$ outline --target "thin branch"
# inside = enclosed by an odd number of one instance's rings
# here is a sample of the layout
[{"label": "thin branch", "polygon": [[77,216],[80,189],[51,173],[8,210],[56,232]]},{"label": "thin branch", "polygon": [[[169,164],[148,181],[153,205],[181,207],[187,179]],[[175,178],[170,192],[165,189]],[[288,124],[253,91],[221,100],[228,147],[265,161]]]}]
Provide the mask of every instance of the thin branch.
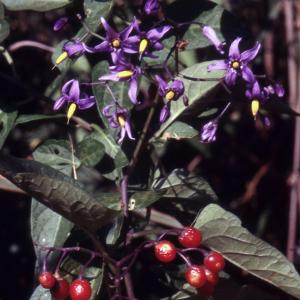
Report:
[{"label": "thin branch", "polygon": [[53,53],[54,51],[54,47],[49,46],[42,43],[30,40],[22,40],[24,41],[19,41],[12,44],[8,47],[9,52],[13,52],[21,48],[26,47],[31,47],[36,48],[47,51]]}]

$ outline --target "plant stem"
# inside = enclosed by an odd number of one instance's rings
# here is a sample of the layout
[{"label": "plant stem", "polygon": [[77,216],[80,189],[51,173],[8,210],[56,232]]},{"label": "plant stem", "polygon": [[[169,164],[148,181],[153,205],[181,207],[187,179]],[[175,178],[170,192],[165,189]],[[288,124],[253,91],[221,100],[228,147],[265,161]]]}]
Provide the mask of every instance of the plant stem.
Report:
[{"label": "plant stem", "polygon": [[30,40],[22,40],[24,41],[19,41],[12,44],[8,47],[8,50],[11,52],[13,52],[21,48],[26,47],[31,47],[36,48],[47,51],[53,53],[54,51],[54,47],[49,46],[42,43]]}]

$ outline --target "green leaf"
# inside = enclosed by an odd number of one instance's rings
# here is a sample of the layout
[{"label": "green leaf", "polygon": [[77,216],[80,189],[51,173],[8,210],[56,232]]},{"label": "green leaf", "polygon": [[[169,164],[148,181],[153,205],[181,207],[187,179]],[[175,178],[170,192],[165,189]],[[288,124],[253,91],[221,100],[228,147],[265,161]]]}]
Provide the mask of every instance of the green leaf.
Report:
[{"label": "green leaf", "polygon": [[86,17],[86,21],[90,28],[94,31],[95,31],[100,24],[100,16],[105,18],[109,14],[111,9],[113,5],[113,1],[111,0],[84,0],[84,9]]},{"label": "green leaf", "polygon": [[[201,104],[205,105],[204,99],[210,91],[216,87],[220,82],[225,72],[221,71],[207,72],[207,66],[215,62],[213,61],[209,61],[197,64],[186,69],[181,72],[183,75],[188,76],[194,78],[200,78],[207,79],[207,81],[194,81],[180,78],[182,77],[175,78],[184,82],[185,89],[185,93],[189,100],[189,105],[187,108],[183,103],[182,97],[177,100],[171,102],[171,114],[169,118],[161,126],[159,130],[155,133],[155,137],[159,137],[179,116],[188,111],[192,111],[197,104]],[[217,80],[210,80],[215,78]]]},{"label": "green leaf", "polygon": [[2,0],[3,4],[5,5],[7,9],[12,10],[27,10],[44,11],[48,11],[50,10],[59,8],[71,3],[71,0],[45,0],[41,1],[31,0]]},{"label": "green leaf", "polygon": [[49,290],[47,290],[40,285],[38,285],[31,296],[29,300],[51,300],[52,298]]},{"label": "green leaf", "polygon": [[266,281],[300,300],[300,277],[293,265],[283,254],[273,247],[260,239],[251,234],[248,230],[241,226],[241,221],[233,214],[223,209],[219,206],[214,204],[209,204],[200,214],[195,221],[194,226],[203,232],[203,244],[208,247],[216,250],[222,253],[226,259],[235,265],[261,279]]},{"label": "green leaf", "polygon": [[92,167],[98,164],[102,159],[105,153],[105,148],[103,144],[89,136],[88,136],[82,140],[77,146],[77,150],[76,152],[78,157],[82,164],[88,167]]},{"label": "green leaf", "polygon": [[66,115],[62,114],[52,115],[34,114],[26,115],[28,114],[22,114],[18,116],[15,122],[15,126],[22,124],[24,124],[35,121],[46,120],[60,118],[66,118]]},{"label": "green leaf", "polygon": [[109,231],[106,237],[106,245],[115,245],[121,234],[121,233],[123,226],[124,221],[124,217],[122,215],[116,218],[115,219],[112,226]]},{"label": "green leaf", "polygon": [[[224,9],[221,5],[217,5],[211,1],[204,1],[206,0],[199,1],[187,0],[185,1],[178,1],[170,5],[167,9],[167,14],[172,19],[179,22],[194,22],[208,25],[212,27],[215,31],[220,40],[225,40],[225,33],[230,39],[236,36],[242,36],[245,34],[241,29],[241,25],[233,15]],[[196,24],[191,24],[182,34],[179,38],[188,41],[187,50],[189,50],[206,47],[211,45],[211,42],[202,34],[200,26]],[[169,38],[166,42],[167,47],[170,48],[173,44]],[[183,10],[185,18],[184,20],[178,12]]]},{"label": "green leaf", "polygon": [[182,169],[175,169],[167,178],[158,180],[153,183],[153,189],[161,193],[163,198],[174,198],[191,199],[189,200],[195,199],[199,201],[209,202],[213,202],[217,201],[217,197],[206,180],[199,176],[188,173]]},{"label": "green leaf", "polygon": [[42,203],[56,212],[65,217],[72,222],[90,230],[96,230],[112,220],[119,213],[106,208],[100,203],[96,201],[93,196],[84,190],[78,182],[58,171],[44,164],[34,161],[20,159],[0,154],[0,174],[2,175]]},{"label": "green leaf", "polygon": [[12,109],[5,109],[1,110],[0,108],[0,149],[1,149],[8,135],[14,126],[14,122],[15,122],[17,115],[17,111]]},{"label": "green leaf", "polygon": [[[72,163],[72,155],[70,151],[71,147],[68,141],[64,140],[48,140],[37,148],[33,154],[35,160],[42,162],[67,175],[71,175]],[[80,167],[80,162],[78,158],[74,155],[74,163],[76,168]]]},{"label": "green leaf", "polygon": [[4,7],[2,3],[0,3],[0,43],[8,36],[10,31],[8,22],[5,19],[4,11]]},{"label": "green leaf", "polygon": [[162,140],[175,139],[177,140],[184,139],[192,138],[198,135],[200,133],[191,126],[183,122],[177,121],[176,121],[167,128],[161,137]]},{"label": "green leaf", "polygon": [[132,205],[133,210],[134,209],[138,209],[145,208],[149,206],[157,201],[161,198],[161,194],[157,192],[153,191],[140,191],[142,192],[137,192],[132,195],[129,200],[129,205]]}]

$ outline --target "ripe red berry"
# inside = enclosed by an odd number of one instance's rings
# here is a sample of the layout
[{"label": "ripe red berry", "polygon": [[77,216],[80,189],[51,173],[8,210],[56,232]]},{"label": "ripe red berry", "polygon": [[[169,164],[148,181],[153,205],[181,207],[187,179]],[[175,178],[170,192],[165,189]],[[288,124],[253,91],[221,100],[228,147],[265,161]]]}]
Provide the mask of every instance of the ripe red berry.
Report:
[{"label": "ripe red berry", "polygon": [[73,300],[89,300],[91,296],[92,292],[91,286],[90,285],[88,281],[84,279],[77,279],[71,283],[70,288],[70,298]]},{"label": "ripe red berry", "polygon": [[52,297],[56,300],[62,300],[66,299],[69,295],[69,284],[67,280],[63,278],[56,278],[56,283],[54,287],[50,290]]},{"label": "ripe red berry", "polygon": [[222,255],[222,254],[212,251],[214,252],[212,252],[204,258],[204,265],[211,271],[215,273],[217,273],[224,269],[225,263],[224,259]]},{"label": "ripe red berry", "polygon": [[185,227],[181,233],[178,239],[180,244],[184,247],[189,248],[195,248],[200,246],[202,241],[202,235],[201,231],[193,227]]},{"label": "ripe red berry", "polygon": [[203,286],[206,282],[206,277],[204,269],[204,267],[202,266],[193,265],[189,267],[188,268],[185,273],[185,277],[187,282],[192,286],[196,288],[199,288]]},{"label": "ripe red berry", "polygon": [[207,268],[205,266],[204,269],[206,277],[207,282],[211,284],[212,285],[216,285],[219,279],[219,278],[218,274],[213,272]]},{"label": "ripe red berry", "polygon": [[39,274],[38,279],[38,280],[42,287],[44,287],[46,289],[50,289],[54,286],[56,282],[56,278],[54,276],[51,272],[43,272]]},{"label": "ripe red berry", "polygon": [[208,297],[213,294],[215,287],[216,286],[207,282],[200,288],[198,290],[197,288],[198,294],[199,295],[203,297]]},{"label": "ripe red berry", "polygon": [[174,260],[176,256],[176,247],[170,242],[166,240],[162,240],[155,245],[154,249],[156,258],[160,261],[166,263],[170,262]]}]

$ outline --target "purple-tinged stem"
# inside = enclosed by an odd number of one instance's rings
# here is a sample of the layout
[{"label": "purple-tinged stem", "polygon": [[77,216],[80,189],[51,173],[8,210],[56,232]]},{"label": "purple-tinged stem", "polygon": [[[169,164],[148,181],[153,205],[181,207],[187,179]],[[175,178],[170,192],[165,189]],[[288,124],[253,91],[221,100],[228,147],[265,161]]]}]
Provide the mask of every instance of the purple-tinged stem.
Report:
[{"label": "purple-tinged stem", "polygon": [[8,47],[8,50],[11,52],[13,52],[21,48],[26,47],[31,47],[36,48],[47,51],[53,53],[54,51],[54,47],[49,46],[42,43],[30,40],[22,40],[24,41],[19,41],[12,44]]},{"label": "purple-tinged stem", "polygon": [[191,266],[192,264],[190,260],[181,250],[177,249],[177,253],[188,266]]}]

